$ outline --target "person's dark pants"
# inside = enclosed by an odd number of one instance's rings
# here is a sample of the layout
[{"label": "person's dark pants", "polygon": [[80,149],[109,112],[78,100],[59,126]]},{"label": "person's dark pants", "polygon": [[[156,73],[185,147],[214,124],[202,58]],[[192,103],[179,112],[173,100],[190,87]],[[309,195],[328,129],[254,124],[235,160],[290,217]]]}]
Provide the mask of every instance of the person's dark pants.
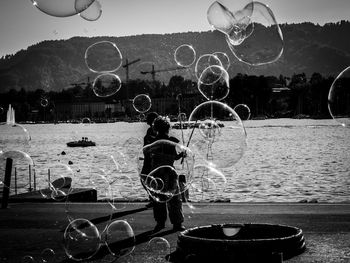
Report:
[{"label": "person's dark pants", "polygon": [[167,219],[167,209],[169,213],[170,222],[174,225],[181,224],[184,220],[181,198],[180,194],[173,196],[169,201],[165,202],[154,202],[153,211],[154,217],[157,224],[165,224],[165,223]]}]

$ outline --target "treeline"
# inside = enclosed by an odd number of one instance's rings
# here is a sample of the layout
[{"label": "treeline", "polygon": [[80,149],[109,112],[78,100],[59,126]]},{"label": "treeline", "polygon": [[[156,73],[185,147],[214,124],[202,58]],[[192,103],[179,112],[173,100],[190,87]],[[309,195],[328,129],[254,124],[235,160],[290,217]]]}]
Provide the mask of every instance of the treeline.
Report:
[{"label": "treeline", "polygon": [[[327,103],[327,97],[334,77],[324,77],[318,73],[314,73],[309,79],[304,72],[291,77],[279,76],[259,76],[238,74],[230,80],[230,92],[223,102],[232,107],[238,104],[246,104],[251,110],[252,117],[266,117],[270,118],[293,117],[329,118]],[[196,106],[205,100],[200,94],[197,87],[197,83],[176,75],[170,78],[168,85],[157,81],[130,80],[127,84],[123,83],[122,87],[115,95],[105,98],[97,97],[93,91],[91,82],[84,85],[78,85],[58,92],[52,91],[46,92],[40,88],[34,91],[18,90],[12,89],[5,93],[0,94],[0,105],[1,121],[6,120],[6,113],[9,103],[13,106],[16,112],[16,121],[28,121],[34,112],[39,120],[54,121],[57,116],[55,112],[57,104],[64,103],[89,102],[104,102],[108,104],[118,103],[127,104],[138,94],[148,94],[151,98],[175,98],[180,94],[182,99],[190,98],[194,99]],[[177,107],[172,107],[167,114],[172,115],[178,115]],[[192,109],[184,109],[188,117]],[[115,117],[106,112],[105,117]]]}]

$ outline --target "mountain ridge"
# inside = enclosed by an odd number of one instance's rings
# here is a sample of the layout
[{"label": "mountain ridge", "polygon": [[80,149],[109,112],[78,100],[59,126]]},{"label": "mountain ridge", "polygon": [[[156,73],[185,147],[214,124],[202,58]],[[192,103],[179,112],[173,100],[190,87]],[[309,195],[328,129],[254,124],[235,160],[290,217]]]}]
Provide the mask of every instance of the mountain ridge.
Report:
[{"label": "mountain ridge", "polygon": [[[173,53],[180,44],[191,44],[196,51],[197,59],[200,55],[220,51],[228,54],[231,61],[231,66],[229,70],[230,78],[239,73],[251,75],[270,75],[277,76],[281,75],[288,76],[303,72],[309,76],[315,72],[328,76],[336,76],[346,67],[350,65],[350,38],[346,37],[350,34],[350,21],[342,21],[335,23],[329,23],[322,26],[310,23],[290,24],[280,24],[284,39],[284,52],[282,56],[277,62],[256,67],[250,66],[238,61],[229,49],[222,33],[215,31],[193,32],[158,34],[147,34],[118,37],[110,36],[90,37],[74,37],[64,40],[46,40],[31,46],[12,55],[8,55],[0,59],[0,93],[13,89],[18,90],[22,88],[29,90],[42,89],[46,91],[59,91],[68,87],[73,83],[84,81],[89,76],[91,80],[97,75],[90,72],[85,63],[84,56],[85,50],[93,43],[104,40],[116,43],[123,55],[123,64],[126,58],[130,60],[141,59],[139,63],[130,66],[130,79],[145,77],[151,79],[151,74],[140,76],[138,66],[143,62],[151,62],[156,69],[167,69],[176,66]],[[180,75],[189,79],[195,79],[193,66],[187,70],[182,70],[159,73],[155,75],[156,80],[167,83],[172,75]],[[122,66],[116,73],[125,81],[125,70]]]}]

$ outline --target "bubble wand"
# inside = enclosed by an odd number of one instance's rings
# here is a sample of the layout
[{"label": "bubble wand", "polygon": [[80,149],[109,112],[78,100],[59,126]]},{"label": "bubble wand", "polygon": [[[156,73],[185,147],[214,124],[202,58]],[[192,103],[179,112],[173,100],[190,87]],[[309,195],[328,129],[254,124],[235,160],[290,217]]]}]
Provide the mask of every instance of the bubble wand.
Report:
[{"label": "bubble wand", "polygon": [[[193,127],[188,141],[186,147],[188,147],[194,132],[194,130],[196,127],[197,121],[198,121],[197,119]],[[183,163],[185,156],[183,156],[181,161],[181,165]]]},{"label": "bubble wand", "polygon": [[181,105],[180,97],[182,96],[181,92],[180,94],[178,94],[176,98],[178,101],[178,110],[179,114],[178,115],[180,127],[182,136],[182,142],[184,145],[184,136],[182,124],[181,109],[180,105]]}]

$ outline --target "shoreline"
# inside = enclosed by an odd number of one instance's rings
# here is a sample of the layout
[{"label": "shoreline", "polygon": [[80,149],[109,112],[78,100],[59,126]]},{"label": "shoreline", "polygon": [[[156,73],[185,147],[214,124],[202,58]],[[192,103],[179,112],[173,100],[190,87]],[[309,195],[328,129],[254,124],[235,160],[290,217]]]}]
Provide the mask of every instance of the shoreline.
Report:
[{"label": "shoreline", "polygon": [[[294,116],[282,117],[276,117],[260,116],[256,116],[244,121],[274,120],[281,119],[305,120],[332,120],[332,116],[310,116],[302,114],[298,114]],[[53,122],[55,121],[36,121],[38,122],[30,121],[20,121],[16,123],[23,125],[24,124],[78,124],[82,123],[81,121],[74,119],[70,120]],[[133,123],[142,122],[138,119],[130,119],[120,120],[122,119],[115,120],[111,119],[101,120],[94,120],[92,117],[91,122],[91,124],[96,124],[117,123]],[[176,123],[177,121],[172,119],[171,123]]]}]

